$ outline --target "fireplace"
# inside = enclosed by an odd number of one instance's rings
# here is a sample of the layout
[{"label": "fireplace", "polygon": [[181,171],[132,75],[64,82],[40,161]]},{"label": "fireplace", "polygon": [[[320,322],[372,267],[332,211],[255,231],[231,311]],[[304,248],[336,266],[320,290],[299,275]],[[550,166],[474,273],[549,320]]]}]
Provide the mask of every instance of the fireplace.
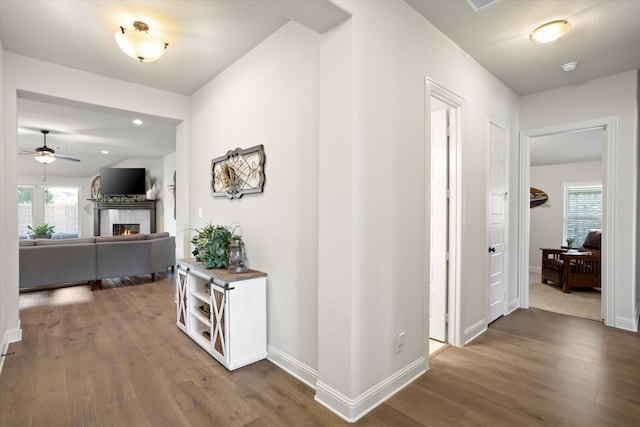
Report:
[{"label": "fireplace", "polygon": [[146,234],[156,232],[156,200],[147,200],[145,201],[139,201],[107,202],[95,201],[94,208],[94,236],[108,236],[122,234],[122,232],[116,229],[116,225],[125,225],[123,226],[137,225],[138,227],[128,232]]},{"label": "fireplace", "polygon": [[140,224],[136,223],[137,224],[133,224],[114,223],[112,226],[112,236],[139,234],[140,232]]}]

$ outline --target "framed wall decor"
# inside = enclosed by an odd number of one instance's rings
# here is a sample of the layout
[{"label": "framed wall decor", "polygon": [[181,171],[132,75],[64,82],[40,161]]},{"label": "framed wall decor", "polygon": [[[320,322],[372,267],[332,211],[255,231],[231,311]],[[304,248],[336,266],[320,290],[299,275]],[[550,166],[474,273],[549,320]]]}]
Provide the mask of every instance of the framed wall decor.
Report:
[{"label": "framed wall decor", "polygon": [[258,193],[263,192],[265,180],[264,166],[265,164],[265,155],[263,145],[259,145],[246,149],[238,148],[228,151],[226,155],[213,159],[211,163],[211,189],[214,197],[221,196],[225,196],[230,199],[236,199],[241,197],[245,194]]}]

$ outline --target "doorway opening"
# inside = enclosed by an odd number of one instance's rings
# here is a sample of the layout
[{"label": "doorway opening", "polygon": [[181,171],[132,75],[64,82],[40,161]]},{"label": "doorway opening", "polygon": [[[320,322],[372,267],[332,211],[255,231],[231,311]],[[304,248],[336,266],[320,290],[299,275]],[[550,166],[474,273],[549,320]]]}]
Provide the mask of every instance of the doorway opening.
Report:
[{"label": "doorway opening", "polygon": [[458,200],[460,140],[461,130],[462,99],[429,79],[427,79],[427,101],[429,142],[426,149],[427,163],[430,171],[427,175],[428,207],[426,211],[428,228],[428,236],[426,246],[429,259],[429,276],[425,282],[427,287],[425,306],[429,314],[425,319],[428,323],[427,353],[439,352],[443,347],[437,343],[446,343],[461,346],[461,334],[458,330],[459,302],[459,234],[461,217]]},{"label": "doorway opening", "polygon": [[583,131],[592,129],[597,130],[603,135],[602,142],[602,192],[603,196],[602,207],[601,274],[601,299],[602,317],[606,325],[613,326],[615,318],[615,272],[611,267],[615,258],[613,241],[614,237],[613,208],[616,203],[614,165],[615,159],[614,155],[617,138],[617,118],[612,116],[571,123],[545,128],[521,131],[520,136],[520,144],[519,221],[518,241],[519,245],[518,275],[520,306],[528,309],[530,305],[529,284],[529,273],[530,257],[535,256],[530,249],[531,240],[530,238],[531,222],[530,203],[531,173],[530,169],[531,143],[538,137]]},{"label": "doorway opening", "polygon": [[[591,230],[602,230],[602,219],[604,214],[602,178],[602,154],[605,136],[603,128],[592,128],[535,137],[530,140],[530,159],[529,172],[531,187],[544,193],[541,203],[531,203],[530,213],[529,254],[529,306],[534,308],[598,321],[602,320],[602,305],[600,275],[600,238],[597,243],[598,249],[582,250],[583,243]],[[577,264],[585,273],[573,280],[558,274],[556,269],[561,267],[559,258],[566,256],[557,251],[566,251],[585,254],[580,260],[563,261]],[[543,262],[546,267],[542,276]],[[579,287],[570,286],[571,281]],[[555,259],[544,260],[550,257]]]}]

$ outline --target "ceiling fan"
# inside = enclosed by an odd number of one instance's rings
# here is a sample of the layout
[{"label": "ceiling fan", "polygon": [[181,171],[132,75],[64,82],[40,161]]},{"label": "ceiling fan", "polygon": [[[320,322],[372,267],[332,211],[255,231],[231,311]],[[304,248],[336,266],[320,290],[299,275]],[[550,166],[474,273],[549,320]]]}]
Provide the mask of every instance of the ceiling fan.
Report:
[{"label": "ceiling fan", "polygon": [[60,154],[56,154],[55,150],[47,146],[46,142],[46,138],[49,133],[49,130],[40,130],[44,138],[44,145],[35,149],[35,151],[21,151],[20,154],[30,154],[34,156],[35,160],[41,163],[45,164],[49,164],[53,162],[58,158],[64,160],[76,161],[77,162],[81,160],[76,157],[69,155]]}]

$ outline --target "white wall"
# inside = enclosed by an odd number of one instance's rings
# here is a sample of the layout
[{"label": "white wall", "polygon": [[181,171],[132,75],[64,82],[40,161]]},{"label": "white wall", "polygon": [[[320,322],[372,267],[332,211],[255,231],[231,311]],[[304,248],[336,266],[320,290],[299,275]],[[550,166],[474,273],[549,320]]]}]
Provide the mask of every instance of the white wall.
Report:
[{"label": "white wall", "polygon": [[[636,114],[635,121],[634,138],[632,138],[636,146],[640,146],[640,71],[636,71],[636,106],[635,110]],[[640,276],[636,270],[635,281],[635,297],[633,301],[635,306],[636,331],[640,328],[640,319],[637,318],[640,316]],[[636,227],[635,242],[635,264],[636,266],[640,265],[640,250],[637,249],[640,247],[640,227]],[[636,185],[635,189],[636,201],[636,214],[640,213],[640,197],[638,197],[638,190],[640,187],[640,173],[637,173],[636,177]],[[636,160],[636,167],[639,172],[640,170],[640,152],[638,152]]]},{"label": "white wall", "polygon": [[609,230],[607,238],[613,242],[613,265],[607,267],[615,273],[615,309],[616,317],[613,321],[613,325],[625,329],[638,330],[638,290],[640,286],[636,267],[637,245],[636,239],[638,214],[637,209],[638,177],[638,70],[623,73],[598,79],[579,85],[566,87],[521,97],[520,102],[520,128],[524,130],[532,130],[592,119],[614,116],[617,124],[618,132],[615,136],[615,166],[612,173],[618,185],[615,189],[617,201],[613,214],[614,230]]},{"label": "white wall", "polygon": [[[249,267],[268,273],[268,341],[270,357],[281,365],[284,358],[296,361],[286,366],[308,381],[314,381],[318,350],[317,323],[318,158],[318,57],[319,35],[291,21],[191,96],[191,132],[189,189],[190,193],[191,228],[199,228],[209,223],[224,225],[240,224],[247,250]],[[246,195],[236,200],[211,196],[211,160],[239,147],[248,148],[263,144],[266,157],[265,169],[266,179],[263,193]],[[184,186],[178,181],[178,193]],[[186,231],[189,236],[195,235],[193,231]]]},{"label": "white wall", "polygon": [[[17,155],[16,126],[17,95],[20,90],[86,103],[173,119],[181,121],[176,130],[176,146],[183,150],[188,136],[188,97],[73,69],[4,52],[2,68],[4,85],[3,90],[2,121],[7,125],[2,128],[1,160],[4,166],[0,172],[0,192],[2,199],[0,238],[0,268],[2,285],[6,289],[7,299],[5,304],[7,321],[5,331],[20,331],[18,311],[18,261],[17,206],[15,199],[17,184],[17,169],[15,160]],[[179,219],[186,216],[187,204],[180,206]]]},{"label": "white wall", "polygon": [[[9,343],[20,339],[19,321],[17,318],[17,306],[16,308],[18,290],[18,286],[10,286],[10,279],[7,249],[6,245],[0,244],[0,353],[5,354]],[[3,237],[16,228],[11,227],[6,210],[0,208],[0,237]],[[1,39],[0,42],[0,99],[4,99],[4,53]],[[0,191],[0,206],[8,206],[12,200],[15,202],[15,192],[5,191]],[[9,168],[9,158],[4,151],[0,148],[0,164],[3,171]],[[5,133],[4,118],[4,103],[0,103],[0,137]],[[0,173],[0,189],[7,189],[7,178],[5,174]],[[2,369],[4,358],[0,357],[0,371]]]},{"label": "white wall", "polygon": [[[530,180],[531,186],[545,191],[549,197],[547,202],[530,210],[530,234],[529,265],[530,271],[540,272],[541,264],[541,253],[540,248],[558,248],[566,243],[563,239],[564,191],[563,183],[569,183],[602,182],[602,161],[588,162],[530,167]],[[580,246],[581,242],[575,242],[576,246]]]},{"label": "white wall", "polygon": [[[517,127],[517,98],[513,93],[452,43],[406,3],[393,1],[339,1],[339,5],[353,15],[349,21],[323,34],[321,53],[320,199],[319,330],[319,377],[316,399],[348,419],[356,419],[423,370],[427,362],[423,358],[427,334],[425,294],[429,272],[426,250],[428,240],[427,157],[425,78],[430,77],[464,99],[463,113],[461,202],[463,214],[460,305],[462,334],[466,342],[487,327],[487,242],[486,183],[489,113],[510,126],[510,137],[513,144]],[[405,331],[405,349],[398,354],[395,350],[395,335]]]}]

